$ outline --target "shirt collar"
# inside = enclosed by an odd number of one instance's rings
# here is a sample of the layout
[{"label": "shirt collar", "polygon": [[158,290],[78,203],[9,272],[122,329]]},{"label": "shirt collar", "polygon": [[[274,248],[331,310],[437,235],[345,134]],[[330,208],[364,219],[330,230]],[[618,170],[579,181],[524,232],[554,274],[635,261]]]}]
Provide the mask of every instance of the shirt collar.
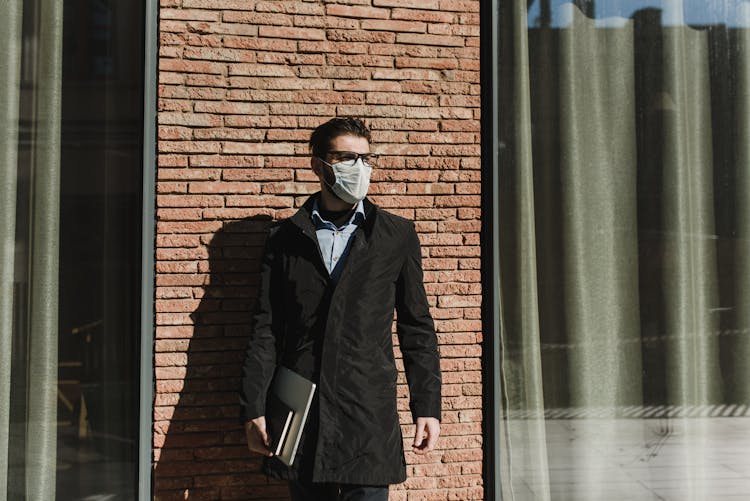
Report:
[{"label": "shirt collar", "polygon": [[[351,224],[357,224],[365,220],[365,214],[363,201],[359,201],[357,205],[354,213],[348,221],[344,226]],[[327,223],[334,224],[329,221],[326,221],[322,216],[319,211],[319,205],[318,200],[315,200],[312,208],[311,217],[316,226],[319,227],[323,223]]]}]

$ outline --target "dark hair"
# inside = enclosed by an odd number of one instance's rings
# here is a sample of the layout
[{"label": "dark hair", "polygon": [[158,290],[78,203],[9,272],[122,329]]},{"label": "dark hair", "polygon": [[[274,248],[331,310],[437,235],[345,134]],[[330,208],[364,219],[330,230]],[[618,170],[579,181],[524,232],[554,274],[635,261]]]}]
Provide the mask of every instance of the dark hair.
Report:
[{"label": "dark hair", "polygon": [[343,118],[334,118],[320,125],[312,132],[309,143],[309,147],[313,156],[324,158],[330,148],[330,144],[333,139],[339,136],[346,135],[351,135],[365,138],[369,143],[371,139],[371,134],[370,130],[362,120],[350,117]]}]

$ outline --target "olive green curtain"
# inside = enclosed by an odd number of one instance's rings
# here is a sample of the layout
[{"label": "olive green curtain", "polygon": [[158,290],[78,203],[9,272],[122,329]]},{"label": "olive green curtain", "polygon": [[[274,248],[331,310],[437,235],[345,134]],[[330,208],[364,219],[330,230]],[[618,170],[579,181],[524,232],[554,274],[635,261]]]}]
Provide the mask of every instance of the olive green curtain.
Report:
[{"label": "olive green curtain", "polygon": [[34,135],[31,228],[30,270],[28,391],[28,431],[26,442],[26,496],[28,500],[45,501],[55,498],[57,431],[58,316],[58,289],[61,119],[62,101],[62,35],[63,3],[56,0],[42,0],[39,4],[39,42],[34,109]]},{"label": "olive green curtain", "polygon": [[[734,105],[737,111],[736,131],[737,139],[733,146],[737,165],[745,167],[738,169],[736,186],[737,198],[737,237],[736,252],[737,260],[736,277],[750,277],[750,52],[750,28],[738,30],[737,37],[737,51],[744,56],[737,59],[737,94]],[[729,365],[733,368],[732,378],[737,381],[750,381],[750,337],[746,331],[734,344],[732,352],[733,359]],[[750,280],[737,280],[734,293],[737,298],[738,326],[750,326]],[[750,383],[733,387],[729,395],[732,400],[742,402],[750,402]],[[740,21],[743,26],[750,27],[750,5],[745,4]]]},{"label": "olive green curtain", "polygon": [[[607,499],[607,472],[592,451],[616,445],[621,434],[618,418],[645,406],[660,405],[676,409],[731,403],[750,403],[750,343],[748,335],[722,336],[722,329],[740,332],[750,326],[750,83],[750,36],[748,28],[735,27],[715,33],[686,26],[679,21],[680,2],[665,2],[664,18],[652,11],[604,25],[571,5],[561,26],[529,25],[527,1],[501,2],[499,106],[502,149],[498,179],[500,244],[501,379],[504,414],[499,422],[503,443],[501,458],[503,499],[552,499],[548,466],[574,462],[585,477],[574,480],[579,489],[572,500]],[[690,471],[702,468],[706,457],[703,424],[679,417],[669,421],[697,438],[683,445]],[[570,444],[550,444],[548,415],[553,408],[574,419]],[[520,476],[540,487],[534,497],[524,497]],[[692,489],[694,499],[709,499],[699,481]]]},{"label": "olive green curtain", "polygon": [[[3,1],[3,18],[0,23],[4,54],[2,65],[3,87],[0,94],[4,125],[0,140],[2,183],[0,190],[0,338],[0,500],[5,498],[47,501],[55,498],[57,454],[58,287],[60,168],[62,69],[62,23],[63,3],[56,0],[40,0],[35,2]],[[23,120],[29,124],[23,141],[30,143],[31,180],[28,194],[17,194],[19,125]],[[24,349],[14,351],[27,354],[27,360],[15,360],[23,366],[17,369],[26,373],[26,388],[15,387],[14,397],[19,402],[11,402],[13,342],[23,344]],[[30,227],[20,229],[22,234],[27,234],[29,244],[16,247],[16,211],[20,203],[29,203]],[[25,430],[25,451],[9,451],[10,428]],[[10,410],[14,405],[25,409],[25,423],[10,423]],[[13,282],[28,283],[28,298],[18,298]],[[30,33],[22,33],[22,18],[24,9],[29,8]],[[21,100],[26,100],[31,116],[22,118],[19,113]],[[15,260],[17,250],[26,250],[28,254],[20,265]],[[14,304],[14,299],[28,306],[28,311]],[[28,326],[28,332],[13,332],[23,326]],[[26,68],[21,79],[21,60]]]},{"label": "olive green curtain", "polygon": [[5,3],[3,16],[0,20],[0,45],[2,52],[0,56],[0,73],[3,77],[0,93],[0,123],[4,124],[0,137],[0,210],[0,498],[4,498],[8,485],[8,454],[10,414],[11,357],[13,322],[13,292],[15,237],[16,191],[16,171],[18,159],[18,132],[20,89],[21,39],[22,4],[19,0]]}]

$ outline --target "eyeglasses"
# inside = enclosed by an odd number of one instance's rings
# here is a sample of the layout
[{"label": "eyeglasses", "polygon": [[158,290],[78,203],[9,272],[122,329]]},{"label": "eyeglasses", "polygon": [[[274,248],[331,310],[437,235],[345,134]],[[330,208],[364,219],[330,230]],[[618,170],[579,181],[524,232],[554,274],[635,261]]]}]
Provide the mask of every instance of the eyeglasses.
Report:
[{"label": "eyeglasses", "polygon": [[366,164],[372,167],[376,165],[379,155],[372,153],[359,153],[348,151],[339,151],[335,150],[333,151],[328,151],[326,156],[331,158],[331,163],[350,163],[352,166],[359,158]]}]

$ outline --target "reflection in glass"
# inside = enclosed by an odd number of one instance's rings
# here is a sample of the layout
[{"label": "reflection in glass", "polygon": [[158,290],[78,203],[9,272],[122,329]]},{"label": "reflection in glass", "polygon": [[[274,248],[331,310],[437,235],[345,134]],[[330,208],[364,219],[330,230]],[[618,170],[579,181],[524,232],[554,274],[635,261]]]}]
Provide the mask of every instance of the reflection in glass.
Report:
[{"label": "reflection in glass", "polygon": [[9,126],[1,144],[6,185],[0,195],[3,217],[0,233],[3,248],[0,286],[5,302],[0,305],[0,364],[0,435],[9,437],[7,443],[0,442],[0,499],[18,500],[31,499],[133,499],[137,483],[138,379],[142,147],[143,3],[120,4],[113,1],[70,0],[29,0],[13,3],[1,25],[7,59],[16,56],[18,71],[3,71],[2,103]]},{"label": "reflection in glass", "polygon": [[609,0],[605,1],[585,0],[532,0],[529,5],[527,19],[529,28],[547,26],[557,28],[568,26],[572,21],[575,8],[594,20],[596,26],[622,26],[627,20],[633,18],[639,11],[652,10],[660,12],[660,21],[664,26],[677,25],[703,26],[724,25],[731,27],[750,27],[747,14],[750,9],[749,0]]},{"label": "reflection in glass", "polygon": [[[659,2],[658,10],[645,2],[586,2],[516,2],[501,2],[500,140],[504,145],[499,184],[504,416],[503,483],[508,499],[674,499],[717,500],[750,493],[750,421],[750,143],[750,24],[741,17],[747,2],[712,1],[697,7],[687,0]],[[619,22],[605,21],[610,14],[623,16]]]}]

